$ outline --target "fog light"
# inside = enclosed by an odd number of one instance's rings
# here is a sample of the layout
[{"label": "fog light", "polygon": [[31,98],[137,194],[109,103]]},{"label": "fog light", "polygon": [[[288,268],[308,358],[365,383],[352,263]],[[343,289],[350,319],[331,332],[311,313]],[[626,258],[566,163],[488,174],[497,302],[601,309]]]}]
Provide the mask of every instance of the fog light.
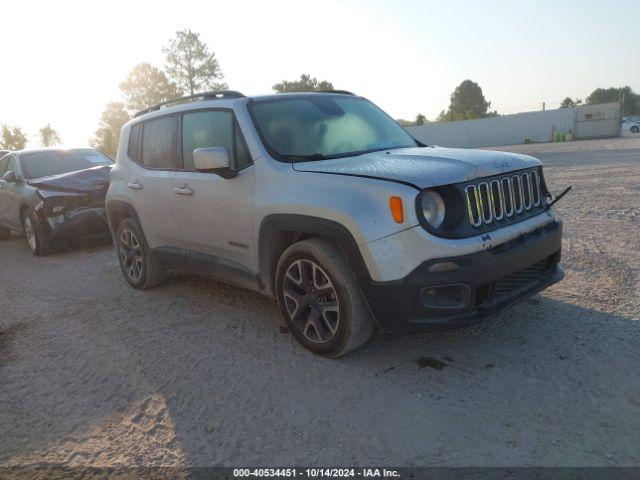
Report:
[{"label": "fog light", "polygon": [[438,308],[442,309],[453,308],[463,308],[467,306],[470,298],[470,286],[462,284],[455,284],[439,286],[429,287],[422,289],[422,300],[424,305],[430,308]]}]

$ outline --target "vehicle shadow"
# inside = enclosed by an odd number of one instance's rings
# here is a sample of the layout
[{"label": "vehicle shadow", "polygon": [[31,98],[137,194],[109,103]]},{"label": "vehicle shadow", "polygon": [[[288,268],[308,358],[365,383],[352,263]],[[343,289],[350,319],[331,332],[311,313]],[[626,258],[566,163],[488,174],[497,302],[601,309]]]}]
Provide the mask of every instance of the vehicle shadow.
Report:
[{"label": "vehicle shadow", "polygon": [[[83,314],[74,334],[80,343],[88,334],[93,340],[50,371],[40,373],[56,379],[49,387],[57,413],[39,412],[40,419],[24,427],[22,434],[38,439],[38,445],[17,440],[2,447],[0,462],[43,448],[70,449],[75,437],[81,451],[92,450],[88,439],[105,436],[99,451],[82,456],[69,454],[64,461],[107,461],[125,439],[135,445],[145,443],[145,449],[120,452],[120,461],[131,464],[178,462],[190,466],[231,465],[484,465],[597,465],[638,463],[640,436],[640,384],[637,367],[640,363],[640,321],[585,308],[546,296],[536,297],[478,326],[453,331],[389,339],[379,334],[359,350],[337,361],[317,357],[299,347],[281,326],[276,304],[261,295],[190,276],[179,276],[157,289],[142,293],[123,287]],[[120,282],[115,264],[107,273],[104,282]],[[4,415],[16,415],[29,408],[30,399]]]},{"label": "vehicle shadow", "polygon": [[[390,339],[378,334],[363,348],[339,360],[322,359],[306,352],[275,326],[280,323],[277,310],[264,298],[245,291],[240,297],[223,288],[211,298],[218,304],[226,304],[243,312],[221,328],[218,318],[204,317],[203,336],[191,341],[189,354],[177,347],[149,379],[157,386],[171,416],[188,465],[249,463],[260,464],[370,464],[385,458],[393,465],[460,464],[495,464],[509,459],[554,464],[592,464],[636,460],[640,428],[640,384],[636,366],[640,363],[640,323],[632,319],[580,307],[546,297],[537,297],[494,319],[474,327],[454,331]],[[587,435],[592,449],[575,449],[575,441]],[[600,451],[599,442],[609,443],[608,451]],[[181,280],[192,289],[192,277]],[[615,449],[615,459],[604,457]],[[619,428],[620,437],[611,436]]]},{"label": "vehicle shadow", "polygon": [[[84,250],[108,246],[113,245],[113,241],[110,234],[103,235],[97,235],[93,237],[83,238],[74,238],[56,241],[49,246],[48,255],[52,255],[70,252],[76,250]],[[24,234],[13,231],[11,234],[11,240],[21,241],[24,242],[24,246],[28,248],[27,241]]]}]

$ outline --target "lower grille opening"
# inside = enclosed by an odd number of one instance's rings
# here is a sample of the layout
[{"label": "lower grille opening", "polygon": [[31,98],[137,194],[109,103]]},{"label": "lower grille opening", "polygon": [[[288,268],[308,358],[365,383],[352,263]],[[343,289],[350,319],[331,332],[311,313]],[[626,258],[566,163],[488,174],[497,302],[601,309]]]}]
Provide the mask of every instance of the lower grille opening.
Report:
[{"label": "lower grille opening", "polygon": [[499,302],[531,287],[538,283],[547,277],[554,262],[554,255],[553,255],[493,282],[482,285],[476,289],[476,305],[493,302]]}]

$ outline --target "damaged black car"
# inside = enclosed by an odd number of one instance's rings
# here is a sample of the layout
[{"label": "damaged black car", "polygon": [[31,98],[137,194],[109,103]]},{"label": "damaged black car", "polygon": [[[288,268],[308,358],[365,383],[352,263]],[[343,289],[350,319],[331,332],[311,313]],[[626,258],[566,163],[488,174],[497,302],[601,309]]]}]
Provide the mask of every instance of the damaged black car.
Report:
[{"label": "damaged black car", "polygon": [[9,153],[0,159],[0,240],[7,240],[13,231],[24,233],[32,253],[37,256],[46,255],[52,247],[68,241],[87,240],[110,237],[105,211],[105,195],[109,185],[109,173],[114,161],[96,149],[78,149],[59,149],[25,150]]}]

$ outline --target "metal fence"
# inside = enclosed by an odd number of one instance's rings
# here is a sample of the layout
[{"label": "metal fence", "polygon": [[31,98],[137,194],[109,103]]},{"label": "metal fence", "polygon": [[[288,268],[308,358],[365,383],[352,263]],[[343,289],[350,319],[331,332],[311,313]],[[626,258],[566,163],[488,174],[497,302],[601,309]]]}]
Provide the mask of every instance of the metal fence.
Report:
[{"label": "metal fence", "polygon": [[520,144],[527,142],[551,142],[555,132],[566,134],[570,133],[575,139],[592,138],[601,138],[618,136],[620,131],[620,106],[617,102],[605,104],[588,105],[571,108],[514,114],[490,118],[463,121],[432,123],[406,128],[412,135],[423,143],[448,147],[484,147],[501,145]]}]

